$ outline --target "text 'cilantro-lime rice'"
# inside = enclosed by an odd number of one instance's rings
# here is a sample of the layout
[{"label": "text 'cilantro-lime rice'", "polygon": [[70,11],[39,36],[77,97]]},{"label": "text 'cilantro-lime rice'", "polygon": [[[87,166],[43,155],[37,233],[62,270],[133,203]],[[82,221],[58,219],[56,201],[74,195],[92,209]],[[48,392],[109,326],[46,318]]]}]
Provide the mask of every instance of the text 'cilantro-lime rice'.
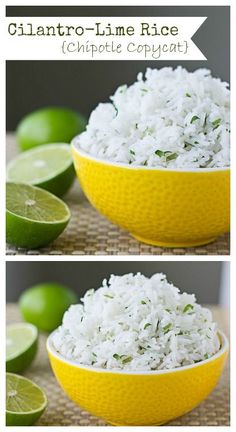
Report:
[{"label": "text 'cilantro-lime rice'", "polygon": [[217,326],[212,320],[212,316],[210,310],[197,304],[194,295],[180,292],[173,284],[168,282],[166,276],[162,273],[154,274],[150,279],[137,272],[136,276],[130,273],[122,276],[111,276],[108,283],[105,279],[101,288],[87,291],[80,304],[71,306],[64,316],[62,325],[55,332],[52,337],[52,342],[56,351],[65,358],[81,364],[99,368],[138,371],[144,371],[170,369],[193,364],[211,357],[220,349],[220,342],[217,333]]},{"label": "text 'cilantro-lime rice'", "polygon": [[180,66],[175,69],[165,67],[158,70],[148,68],[144,77],[140,72],[136,82],[130,86],[124,85],[120,86],[111,98],[111,103],[100,103],[91,114],[86,131],[75,140],[79,148],[94,156],[105,160],[137,166],[176,168],[180,169],[228,167],[230,163],[229,139],[230,133],[230,113],[229,109],[230,101],[230,92],[226,83],[217,78],[212,77],[210,70],[202,69],[190,72]]}]

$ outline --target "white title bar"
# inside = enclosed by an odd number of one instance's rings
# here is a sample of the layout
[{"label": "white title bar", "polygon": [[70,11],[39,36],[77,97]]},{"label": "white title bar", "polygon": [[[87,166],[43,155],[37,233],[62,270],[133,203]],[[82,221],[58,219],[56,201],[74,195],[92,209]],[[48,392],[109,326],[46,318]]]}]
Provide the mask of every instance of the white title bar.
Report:
[{"label": "white title bar", "polygon": [[6,59],[11,60],[97,60],[206,60],[204,55],[191,39],[207,17],[56,17],[7,17],[6,22]]}]

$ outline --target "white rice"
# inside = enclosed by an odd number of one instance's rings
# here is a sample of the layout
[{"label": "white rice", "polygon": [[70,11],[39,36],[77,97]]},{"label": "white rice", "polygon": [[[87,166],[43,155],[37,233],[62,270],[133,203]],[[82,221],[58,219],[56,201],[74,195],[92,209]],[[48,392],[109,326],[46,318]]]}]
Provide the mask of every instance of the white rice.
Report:
[{"label": "white rice", "polygon": [[62,324],[53,335],[52,340],[55,350],[65,358],[81,364],[107,369],[131,370],[136,371],[140,370],[144,371],[170,369],[193,364],[211,357],[220,349],[220,343],[217,334],[217,326],[212,320],[211,311],[196,303],[195,296],[185,293],[180,294],[179,289],[167,281],[166,276],[161,273],[148,278],[139,273],[120,276],[111,276],[109,282],[104,279],[102,287],[96,290],[89,290],[81,300],[82,304],[72,305],[64,316]]},{"label": "white rice", "polygon": [[142,73],[138,74],[137,82],[129,87],[125,85],[119,87],[112,97],[110,103],[100,103],[91,114],[86,131],[77,138],[78,146],[83,150],[94,156],[110,161],[138,166],[178,168],[203,168],[228,167],[230,162],[229,137],[230,133],[229,126],[230,116],[229,112],[230,94],[227,83],[211,76],[211,71],[204,69],[199,69],[194,72],[189,72],[180,66],[175,69],[167,67],[158,70],[148,68],[144,78]]}]

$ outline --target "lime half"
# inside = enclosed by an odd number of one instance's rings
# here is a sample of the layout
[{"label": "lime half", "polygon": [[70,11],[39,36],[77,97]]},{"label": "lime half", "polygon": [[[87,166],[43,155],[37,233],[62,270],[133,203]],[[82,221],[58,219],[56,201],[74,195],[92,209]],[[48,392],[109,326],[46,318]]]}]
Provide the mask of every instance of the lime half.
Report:
[{"label": "lime half", "polygon": [[44,246],[48,244],[59,236],[68,224],[70,217],[70,212],[66,204],[61,200],[49,192],[34,186],[17,183],[7,183],[6,188],[6,236],[7,242],[18,247],[28,248],[36,248]]},{"label": "lime half", "polygon": [[38,332],[37,329],[34,325],[26,323],[20,323],[16,324],[12,324],[7,326],[6,333],[6,368],[7,372],[21,372],[29,366],[33,360],[37,351]]},{"label": "lime half", "polygon": [[45,394],[41,388],[35,384],[30,380],[24,377],[10,373],[6,373],[6,426],[26,426],[33,425],[39,418],[42,414],[46,407],[47,403],[47,399]]},{"label": "lime half", "polygon": [[36,147],[19,155],[10,162],[7,167],[7,180],[10,182],[17,182],[29,184],[37,186],[47,190],[58,196],[64,195],[70,187],[74,179],[75,174],[73,164],[70,147],[68,144],[59,143],[57,144],[49,144]]}]

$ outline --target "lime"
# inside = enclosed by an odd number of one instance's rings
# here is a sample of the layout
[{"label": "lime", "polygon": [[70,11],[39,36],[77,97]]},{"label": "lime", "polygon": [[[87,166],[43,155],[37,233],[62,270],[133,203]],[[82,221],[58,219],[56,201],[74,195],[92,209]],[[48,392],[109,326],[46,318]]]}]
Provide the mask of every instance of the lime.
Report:
[{"label": "lime", "polygon": [[42,389],[30,380],[24,377],[10,373],[6,373],[6,426],[28,426],[32,425],[37,421],[44,411],[47,405],[47,399],[45,394]]},{"label": "lime", "polygon": [[18,247],[31,248],[37,248],[48,244],[59,236],[68,224],[70,217],[70,211],[64,202],[49,192],[31,185],[16,183],[7,183],[6,188],[6,236],[7,242]]},{"label": "lime", "polygon": [[78,299],[75,293],[65,286],[55,283],[42,283],[26,289],[20,297],[19,304],[22,315],[25,320],[35,325],[40,329],[46,331],[52,331],[61,324],[63,315],[71,304],[77,303]]},{"label": "lime", "polygon": [[78,113],[70,109],[58,107],[47,107],[35,111],[25,116],[20,122],[16,131],[17,140],[22,151],[24,151],[36,146],[43,144],[59,142],[70,143],[70,142],[74,136],[84,131],[86,126],[86,121],[84,117]]},{"label": "lime", "polygon": [[38,332],[37,328],[31,324],[23,323],[16,324],[12,324],[7,326],[6,333],[6,368],[7,372],[21,372],[30,365],[34,358],[37,350]]},{"label": "lime", "polygon": [[40,146],[27,151],[19,155],[8,164],[7,171],[7,180],[10,182],[16,182],[25,183],[37,186],[47,190],[58,196],[64,195],[72,184],[74,177],[74,170],[70,148],[67,144],[58,143],[56,144],[49,144],[46,146]]}]

